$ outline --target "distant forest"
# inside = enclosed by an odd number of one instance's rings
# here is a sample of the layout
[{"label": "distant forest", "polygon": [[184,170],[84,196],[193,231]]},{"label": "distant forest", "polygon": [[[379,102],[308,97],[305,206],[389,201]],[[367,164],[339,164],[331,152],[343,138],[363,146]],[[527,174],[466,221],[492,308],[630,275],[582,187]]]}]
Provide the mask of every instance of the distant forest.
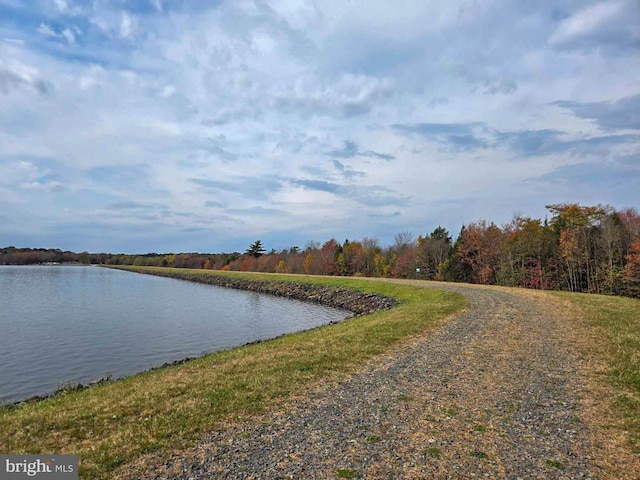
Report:
[{"label": "distant forest", "polygon": [[482,220],[463,226],[455,241],[446,229],[439,227],[427,234],[416,237],[408,231],[397,234],[392,245],[382,247],[376,237],[340,242],[333,238],[323,242],[311,242],[303,248],[296,246],[280,251],[266,251],[259,239],[243,252],[211,254],[192,253],[135,255],[60,251],[56,249],[31,249],[8,247],[0,249],[0,265],[20,265],[58,263],[153,266],[218,270],[408,278],[560,290],[640,297],[640,214],[633,208],[617,210],[609,206],[588,206],[566,203],[547,206],[551,218],[547,220],[516,216],[507,224],[500,226]]}]

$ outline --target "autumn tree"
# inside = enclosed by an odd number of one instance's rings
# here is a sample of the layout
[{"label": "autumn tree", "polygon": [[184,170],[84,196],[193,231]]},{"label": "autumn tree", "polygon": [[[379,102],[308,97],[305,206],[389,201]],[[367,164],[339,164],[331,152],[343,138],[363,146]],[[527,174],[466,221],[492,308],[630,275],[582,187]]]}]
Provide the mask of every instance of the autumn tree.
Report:
[{"label": "autumn tree", "polygon": [[305,257],[304,253],[300,252],[296,252],[289,254],[286,260],[286,269],[287,273],[295,273],[297,274],[304,273],[304,265]]},{"label": "autumn tree", "polygon": [[408,231],[404,231],[394,235],[394,243],[391,249],[393,253],[399,254],[403,253],[406,249],[410,249],[415,248],[416,243],[414,235]]},{"label": "autumn tree", "polygon": [[249,271],[256,271],[257,262],[257,258],[249,255],[245,255],[244,257],[243,255],[240,265],[240,271],[244,272]]},{"label": "autumn tree", "polygon": [[485,220],[469,224],[462,232],[456,244],[456,258],[470,274],[465,280],[475,283],[490,284],[496,283],[497,274],[502,246],[505,236],[499,227],[492,223],[488,225]]},{"label": "autumn tree", "polygon": [[357,241],[350,242],[347,238],[343,244],[342,249],[342,253],[344,260],[347,275],[364,274],[366,260],[363,247],[361,243]]},{"label": "autumn tree", "polygon": [[640,297],[640,237],[638,235],[630,247],[629,252],[626,256],[627,262],[625,266],[625,270],[624,281],[626,289],[626,293],[631,296]]},{"label": "autumn tree", "polygon": [[338,257],[341,252],[341,245],[333,238],[326,241],[317,253],[315,260],[315,265],[316,273],[323,275],[333,275],[337,273],[336,268],[336,262]]},{"label": "autumn tree", "polygon": [[392,259],[393,259],[391,273],[392,276],[398,278],[409,278],[414,276],[416,267],[415,248],[406,245],[399,254],[393,254]]},{"label": "autumn tree", "polygon": [[417,241],[416,256],[417,267],[421,268],[421,277],[431,280],[436,278],[440,268],[447,258],[447,254],[451,246],[452,239],[447,230],[443,227],[439,226],[426,237],[419,236]]},{"label": "autumn tree", "polygon": [[361,242],[362,248],[362,267],[360,271],[364,276],[385,276],[379,272],[385,268],[381,264],[379,257],[382,252],[378,239],[375,237],[363,237]]},{"label": "autumn tree", "polygon": [[598,226],[597,246],[602,253],[600,262],[598,266],[599,283],[602,293],[611,294],[620,294],[624,288],[623,283],[625,254],[628,249],[628,230],[617,212],[612,211],[602,218]]},{"label": "autumn tree", "polygon": [[623,250],[628,252],[630,246],[637,237],[640,236],[640,214],[635,208],[626,208],[616,212],[618,217],[624,226],[625,230],[624,239],[624,245]]},{"label": "autumn tree", "polygon": [[273,251],[272,251],[258,258],[256,267],[256,271],[261,272],[266,272],[271,273],[275,272],[276,268],[278,264],[281,259],[279,255]]},{"label": "autumn tree", "polygon": [[[374,272],[375,276],[382,277],[387,277],[391,275],[392,266],[386,256],[381,252],[376,253],[374,257]],[[392,262],[395,261],[392,257]]]},{"label": "autumn tree", "polygon": [[584,206],[574,203],[565,203],[545,206],[553,215],[551,223],[559,238],[559,251],[562,262],[558,265],[563,267],[564,281],[570,291],[599,292],[599,287],[597,267],[599,263],[597,245],[597,223],[607,214],[608,208],[600,205],[596,206]]},{"label": "autumn tree", "polygon": [[555,246],[555,236],[550,227],[539,219],[534,219],[517,215],[513,219],[510,224],[506,225],[503,229],[507,237],[503,245],[500,271],[498,279],[499,284],[510,286],[520,286],[528,288],[545,289],[553,288],[554,282],[552,277],[555,270],[554,264]]},{"label": "autumn tree", "polygon": [[335,272],[339,275],[347,275],[349,274],[349,270],[345,260],[344,254],[343,252],[339,252],[336,258],[335,265]]},{"label": "autumn tree", "polygon": [[303,267],[304,273],[308,274],[312,274],[315,273],[314,270],[315,261],[314,256],[310,251],[306,256],[304,262]]}]

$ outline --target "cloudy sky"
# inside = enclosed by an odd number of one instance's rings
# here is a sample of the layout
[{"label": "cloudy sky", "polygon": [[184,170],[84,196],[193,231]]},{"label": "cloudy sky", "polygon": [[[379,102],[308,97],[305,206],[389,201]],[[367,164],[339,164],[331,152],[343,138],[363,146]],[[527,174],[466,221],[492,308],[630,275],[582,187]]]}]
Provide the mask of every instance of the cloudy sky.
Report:
[{"label": "cloudy sky", "polygon": [[398,232],[428,233],[441,224],[455,235],[463,224],[483,218],[506,224],[515,213],[544,218],[546,204],[564,202],[640,207],[640,2],[636,0],[585,1],[443,0],[192,1],[146,0],[0,0],[0,246],[39,247],[111,252],[242,251],[255,239],[276,250],[317,240],[376,237],[386,246]]}]

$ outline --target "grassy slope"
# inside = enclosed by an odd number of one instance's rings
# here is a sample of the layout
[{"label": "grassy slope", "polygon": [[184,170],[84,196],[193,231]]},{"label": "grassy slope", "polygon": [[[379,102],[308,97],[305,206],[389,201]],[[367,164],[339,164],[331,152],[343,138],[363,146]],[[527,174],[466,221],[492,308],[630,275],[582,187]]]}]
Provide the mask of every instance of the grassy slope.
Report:
[{"label": "grassy slope", "polygon": [[390,296],[404,302],[395,309],[304,332],[285,336],[271,341],[212,354],[186,364],[141,374],[110,384],[100,385],[86,391],[70,393],[27,406],[0,410],[0,450],[4,453],[74,453],[80,456],[81,478],[111,478],[115,469],[147,452],[176,450],[193,444],[203,432],[212,429],[219,420],[265,410],[283,398],[323,377],[354,371],[367,360],[403,340],[426,331],[433,325],[465,307],[466,301],[460,295],[414,287],[354,279],[264,275],[244,275],[253,279],[264,278],[339,285]]},{"label": "grassy slope", "polygon": [[616,388],[618,394],[617,403],[626,420],[625,425],[629,433],[632,451],[640,454],[640,300],[599,295],[573,294],[565,292],[553,292],[554,295],[570,300],[576,311],[591,327],[595,328],[599,338],[599,345],[594,353],[604,359],[609,369],[608,373],[611,382]]}]

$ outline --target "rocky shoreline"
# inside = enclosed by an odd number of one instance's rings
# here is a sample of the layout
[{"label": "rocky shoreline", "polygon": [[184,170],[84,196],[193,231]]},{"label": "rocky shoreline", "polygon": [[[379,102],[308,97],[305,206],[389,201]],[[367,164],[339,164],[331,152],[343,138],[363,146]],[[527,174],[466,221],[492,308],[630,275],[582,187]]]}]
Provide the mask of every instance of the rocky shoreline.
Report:
[{"label": "rocky shoreline", "polygon": [[[370,294],[346,288],[325,285],[307,284],[295,282],[248,280],[218,275],[169,271],[161,272],[155,270],[138,269],[129,271],[144,274],[149,274],[216,286],[250,291],[321,304],[325,306],[338,308],[352,312],[354,317],[392,308],[401,303],[394,299],[376,294]],[[17,407],[27,404],[38,402],[68,393],[85,390],[95,386],[120,380],[125,377],[113,379],[109,376],[86,384],[79,383],[61,386],[54,393],[47,395],[38,395],[7,404],[3,407]],[[143,371],[153,371],[189,362],[198,357],[187,357],[187,358],[165,363]],[[244,346],[263,342],[258,340],[242,345]]]},{"label": "rocky shoreline", "polygon": [[400,303],[395,299],[376,294],[366,293],[342,287],[324,285],[279,281],[250,280],[206,273],[199,273],[138,269],[129,271],[178,279],[217,286],[251,291],[299,300],[317,303],[331,307],[339,308],[350,311],[355,315],[364,315],[392,308]]}]

